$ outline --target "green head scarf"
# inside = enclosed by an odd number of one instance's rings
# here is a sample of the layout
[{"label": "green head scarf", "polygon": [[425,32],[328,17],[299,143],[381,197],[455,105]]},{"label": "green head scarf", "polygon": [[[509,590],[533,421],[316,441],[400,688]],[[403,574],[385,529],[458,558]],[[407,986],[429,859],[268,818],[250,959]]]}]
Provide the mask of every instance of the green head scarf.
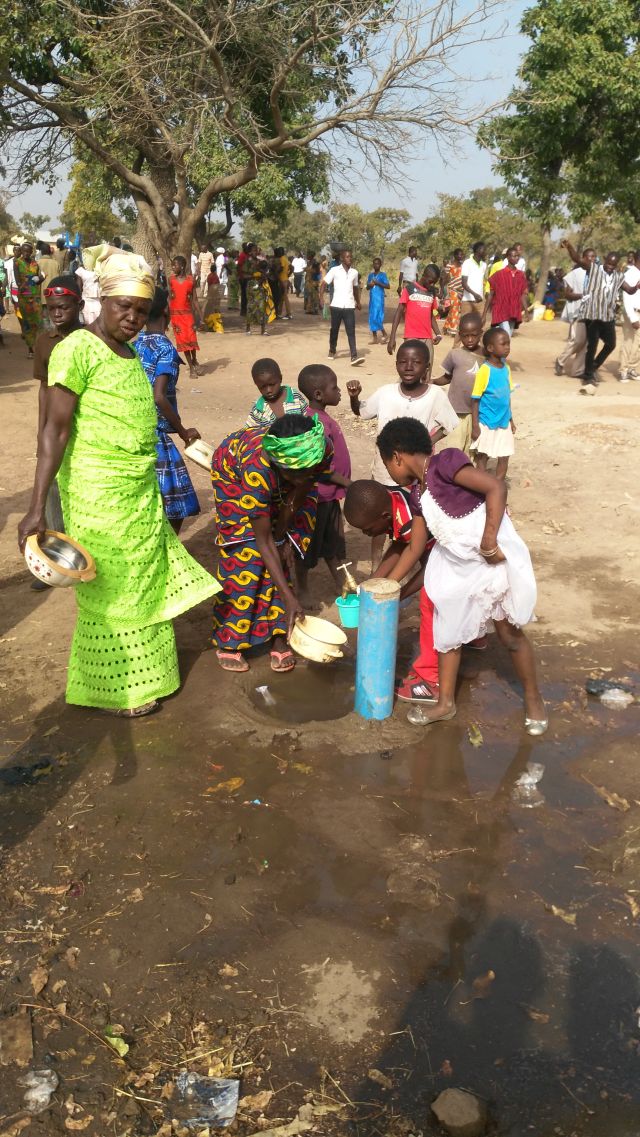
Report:
[{"label": "green head scarf", "polygon": [[326,447],[324,428],[317,415],[314,415],[312,429],[298,435],[287,437],[279,437],[268,432],[263,437],[262,446],[273,462],[282,467],[294,470],[308,469],[318,465],[322,460]]}]

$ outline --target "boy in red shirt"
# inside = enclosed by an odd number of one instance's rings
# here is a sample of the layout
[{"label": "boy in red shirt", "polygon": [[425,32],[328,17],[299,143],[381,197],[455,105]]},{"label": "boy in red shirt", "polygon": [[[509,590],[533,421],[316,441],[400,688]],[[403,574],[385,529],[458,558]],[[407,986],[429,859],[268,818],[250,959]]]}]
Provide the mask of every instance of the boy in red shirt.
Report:
[{"label": "boy in red shirt", "polygon": [[406,678],[396,685],[396,694],[399,700],[435,704],[439,698],[438,661],[433,641],[433,621],[434,607],[423,586],[425,564],[434,541],[429,534],[420,510],[418,485],[410,490],[388,488],[372,480],[359,480],[351,483],[345,496],[344,515],[349,524],[372,538],[383,535],[391,536],[391,543],[374,575],[400,581],[417,565],[416,572],[402,588],[401,599],[407,598],[420,589],[420,651]]},{"label": "boy in red shirt", "polygon": [[436,317],[438,306],[438,298],[434,290],[440,276],[438,265],[430,264],[425,267],[420,282],[406,282],[401,292],[399,304],[394,317],[387,347],[388,354],[394,354],[396,346],[396,335],[399,324],[404,316],[404,339],[420,339],[426,343],[429,353],[429,366],[433,365],[434,344],[438,344],[442,339]]}]

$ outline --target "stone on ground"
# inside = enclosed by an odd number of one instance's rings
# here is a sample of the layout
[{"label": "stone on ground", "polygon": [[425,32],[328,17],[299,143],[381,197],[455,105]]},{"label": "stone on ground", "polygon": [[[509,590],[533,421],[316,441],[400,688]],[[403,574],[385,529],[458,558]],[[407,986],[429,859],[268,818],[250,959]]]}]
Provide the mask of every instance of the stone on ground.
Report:
[{"label": "stone on ground", "polygon": [[485,1129],[487,1117],[486,1105],[472,1094],[462,1090],[453,1088],[443,1091],[432,1104],[431,1108],[438,1120],[447,1130],[452,1137],[481,1137]]}]

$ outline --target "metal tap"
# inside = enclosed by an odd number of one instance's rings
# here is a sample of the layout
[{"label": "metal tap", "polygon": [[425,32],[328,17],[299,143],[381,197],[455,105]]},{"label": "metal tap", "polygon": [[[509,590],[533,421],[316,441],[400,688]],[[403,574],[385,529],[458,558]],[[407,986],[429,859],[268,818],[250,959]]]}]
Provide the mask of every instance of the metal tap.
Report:
[{"label": "metal tap", "polygon": [[346,562],[345,564],[337,566],[338,570],[343,571],[345,575],[344,582],[341,591],[341,596],[344,600],[348,594],[357,594],[358,588],[357,582],[353,576],[349,571],[349,568],[353,562]]}]

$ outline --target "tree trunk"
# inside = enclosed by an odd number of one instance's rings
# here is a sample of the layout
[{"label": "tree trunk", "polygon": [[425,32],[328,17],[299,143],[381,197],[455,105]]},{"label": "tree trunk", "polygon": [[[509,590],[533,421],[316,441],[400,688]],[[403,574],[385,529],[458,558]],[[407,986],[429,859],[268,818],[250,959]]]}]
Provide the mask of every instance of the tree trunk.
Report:
[{"label": "tree trunk", "polygon": [[136,221],[136,228],[131,238],[131,245],[136,253],[143,256],[152,269],[155,269],[158,252],[155,247],[155,244],[139,212]]},{"label": "tree trunk", "polygon": [[548,222],[543,222],[541,226],[541,237],[542,249],[540,265],[539,276],[535,291],[535,304],[541,304],[546,290],[551,260],[551,230]]}]

